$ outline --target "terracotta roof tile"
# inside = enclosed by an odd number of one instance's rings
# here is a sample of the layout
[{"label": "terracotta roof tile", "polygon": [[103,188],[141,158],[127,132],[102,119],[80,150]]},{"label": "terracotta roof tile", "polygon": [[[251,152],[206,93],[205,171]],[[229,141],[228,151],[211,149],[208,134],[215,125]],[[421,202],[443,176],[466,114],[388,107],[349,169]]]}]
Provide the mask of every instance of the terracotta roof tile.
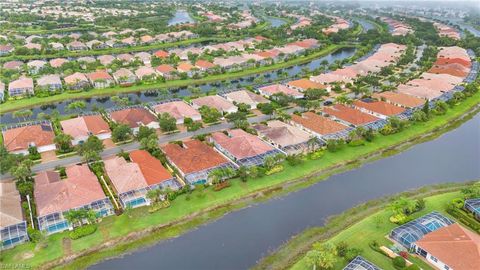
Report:
[{"label": "terracotta roof tile", "polygon": [[377,121],[380,118],[378,118],[366,113],[364,113],[356,109],[340,104],[336,104],[330,107],[324,107],[322,111],[339,119],[354,125],[362,125]]},{"label": "terracotta roof tile", "polygon": [[172,179],[172,176],[157,158],[153,157],[151,154],[144,150],[135,150],[130,153],[130,159],[139,166],[142,173],[148,185],[153,185],[161,183],[167,180]]},{"label": "terracotta roof tile", "polygon": [[111,118],[116,122],[128,125],[132,128],[140,127],[140,124],[147,125],[153,122],[157,122],[157,118],[151,113],[147,110],[143,108],[130,108],[116,111],[110,113]]},{"label": "terracotta roof tile", "polygon": [[319,115],[312,112],[307,112],[300,116],[296,115],[292,115],[292,121],[300,125],[309,130],[322,135],[332,134],[347,129],[347,126],[341,124],[327,118]]},{"label": "terracotta roof tile", "polygon": [[3,131],[4,144],[8,151],[12,151],[27,150],[30,144],[34,143],[33,144],[38,147],[43,146],[54,144],[54,138],[55,136],[52,128],[50,124],[40,124],[10,129]]}]

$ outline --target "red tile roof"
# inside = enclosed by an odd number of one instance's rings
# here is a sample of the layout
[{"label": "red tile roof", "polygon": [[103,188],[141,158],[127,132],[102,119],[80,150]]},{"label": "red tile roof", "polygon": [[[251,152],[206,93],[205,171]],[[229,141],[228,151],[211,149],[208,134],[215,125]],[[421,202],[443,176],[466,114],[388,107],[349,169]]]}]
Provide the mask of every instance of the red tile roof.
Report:
[{"label": "red tile roof", "polygon": [[322,135],[332,134],[343,130],[347,129],[347,126],[341,124],[327,118],[319,115],[312,112],[307,112],[300,116],[296,115],[292,115],[292,121],[304,127],[309,130]]},{"label": "red tile roof", "polygon": [[91,81],[102,80],[113,80],[113,78],[105,71],[94,71],[96,72],[89,73],[86,75]]},{"label": "red tile roof", "polygon": [[74,165],[66,168],[67,179],[60,179],[59,173],[52,171],[45,171],[40,173],[35,176],[35,182],[34,195],[38,216],[42,216],[58,212],[63,212],[71,209],[80,207],[105,198],[106,197],[100,185],[96,176],[89,169],[87,165]]},{"label": "red tile roof", "polygon": [[61,121],[60,123],[65,134],[69,134],[74,138],[80,136],[97,135],[111,132],[108,123],[99,115],[90,115],[88,116],[83,116],[71,119]]},{"label": "red tile roof", "polygon": [[259,138],[240,129],[236,129],[228,131],[228,136],[221,132],[216,132],[211,135],[211,139],[236,158],[240,159],[257,156],[265,153],[274,149],[273,147],[263,141]]},{"label": "red tile roof", "polygon": [[405,111],[405,109],[401,107],[396,106],[383,101],[371,101],[367,102],[359,100],[353,102],[354,106],[366,109],[366,110],[378,113],[387,116],[397,115]]},{"label": "red tile roof", "polygon": [[183,147],[177,144],[171,143],[161,147],[169,160],[185,174],[201,171],[219,166],[228,162],[229,161],[213,149],[213,148],[198,140],[191,140],[183,143]]},{"label": "red tile roof", "polygon": [[208,61],[204,60],[197,60],[195,64],[195,66],[201,68],[206,69],[213,68],[215,65],[212,63]]},{"label": "red tile roof", "polygon": [[364,113],[356,109],[339,104],[335,104],[334,106],[330,107],[323,107],[323,111],[328,114],[346,122],[350,123],[354,125],[362,125],[377,121],[379,118],[366,113]]},{"label": "red tile roof", "polygon": [[171,66],[166,64],[161,64],[163,65],[159,65],[156,69],[157,71],[161,73],[168,74],[176,70]]},{"label": "red tile roof", "polygon": [[55,135],[52,128],[50,124],[41,124],[22,127],[10,129],[3,131],[3,136],[4,144],[8,151],[12,151],[27,150],[30,144],[34,143],[33,144],[38,147],[43,146],[54,144],[54,139]]},{"label": "red tile roof", "polygon": [[161,50],[158,51],[153,54],[157,57],[161,58],[165,58],[169,56],[169,53],[165,51]]},{"label": "red tile roof", "polygon": [[172,179],[172,176],[168,170],[163,166],[159,160],[151,155],[151,154],[144,150],[135,150],[130,153],[130,157],[131,161],[138,164],[143,175],[148,185],[153,185],[161,183],[167,180]]},{"label": "red tile roof", "polygon": [[386,92],[379,93],[375,93],[371,96],[378,99],[379,99],[383,98],[391,103],[411,108],[417,107],[423,105],[425,102],[425,100],[411,95],[400,93],[390,91],[386,91]]},{"label": "red tile roof", "polygon": [[157,122],[157,118],[150,112],[143,108],[129,108],[127,109],[111,112],[110,116],[115,122],[129,125],[132,129],[140,126],[140,124],[147,125],[153,122]]},{"label": "red tile roof", "polygon": [[416,242],[417,245],[435,257],[440,261],[447,265],[452,269],[459,270],[476,270],[480,269],[480,237],[479,235],[464,228],[456,223],[445,227],[444,227],[430,233],[426,234],[423,238]]}]

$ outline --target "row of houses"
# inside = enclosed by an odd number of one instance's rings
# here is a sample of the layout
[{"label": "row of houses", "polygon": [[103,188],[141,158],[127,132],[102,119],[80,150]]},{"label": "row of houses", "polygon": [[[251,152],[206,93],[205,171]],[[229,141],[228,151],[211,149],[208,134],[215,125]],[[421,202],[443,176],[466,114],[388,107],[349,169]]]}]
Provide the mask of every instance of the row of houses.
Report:
[{"label": "row of houses", "polygon": [[[133,36],[123,37],[126,35],[135,33],[133,32],[125,32],[129,30],[127,29],[118,33],[111,31],[103,33],[100,39],[94,39],[84,42],[79,40],[82,35],[78,33],[73,33],[67,36],[74,40],[67,43],[61,43],[60,40],[47,43],[49,48],[56,50],[82,51],[85,50],[94,50],[110,48],[117,48],[140,45],[146,45],[156,43],[174,42],[182,40],[195,38],[199,36],[187,30],[159,34],[152,36],[147,34],[137,37]],[[44,37],[37,35],[24,37],[24,43],[23,47],[28,49],[41,51],[45,46],[37,42]],[[12,53],[15,49],[14,45],[8,44],[0,46],[0,55],[6,55]],[[64,36],[57,34],[52,34],[50,38],[62,39]],[[21,36],[15,36],[16,39],[21,39]],[[124,36],[120,38],[115,38],[115,36],[120,36]],[[88,34],[92,35],[93,31]]]},{"label": "row of houses", "polygon": [[413,33],[414,31],[410,26],[405,23],[402,22],[388,17],[381,17],[380,20],[384,22],[388,25],[390,32],[393,36],[405,36],[405,35]]},{"label": "row of houses", "polygon": [[[202,60],[198,60],[193,63],[189,61],[182,61],[175,67],[171,65],[165,64],[160,65],[155,68],[146,65],[138,68],[134,71],[124,68],[120,68],[111,74],[105,70],[100,70],[85,74],[79,72],[63,77],[64,85],[59,74],[44,75],[37,80],[37,88],[44,90],[50,90],[54,91],[62,89],[63,87],[74,90],[84,89],[88,87],[101,88],[111,87],[115,84],[122,86],[129,86],[140,80],[149,79],[153,79],[159,76],[169,79],[174,78],[176,74],[184,73],[188,76],[193,76],[194,74],[207,72],[215,67],[219,67],[223,69],[230,69],[237,68],[257,62],[264,63],[289,55],[302,53],[306,50],[315,48],[319,46],[317,40],[313,39],[308,39],[290,43],[282,47],[278,47],[267,51],[260,51],[252,53],[244,53],[240,55],[227,57],[216,57],[213,62]],[[24,76],[8,84],[8,92],[11,97],[34,94],[34,83],[32,78]],[[149,65],[151,55],[139,55],[143,53],[137,53],[135,57],[127,54],[118,55],[117,58],[125,62],[141,59]],[[36,74],[47,65],[47,61],[35,60],[28,63],[31,73]],[[50,60],[50,65],[60,66],[69,60],[59,58]],[[98,60],[106,63],[115,61],[114,57],[99,56]],[[169,53],[162,51],[156,51],[155,57],[165,58],[169,56]],[[18,69],[22,63],[11,63],[19,61],[13,61],[4,64]],[[1,93],[5,89],[5,85],[1,82],[0,89]],[[88,61],[96,61],[92,56]]]},{"label": "row of houses", "polygon": [[433,22],[434,27],[437,29],[439,36],[443,37],[447,37],[456,40],[460,40],[461,38],[460,32],[456,29],[447,25],[443,24],[444,23]]}]

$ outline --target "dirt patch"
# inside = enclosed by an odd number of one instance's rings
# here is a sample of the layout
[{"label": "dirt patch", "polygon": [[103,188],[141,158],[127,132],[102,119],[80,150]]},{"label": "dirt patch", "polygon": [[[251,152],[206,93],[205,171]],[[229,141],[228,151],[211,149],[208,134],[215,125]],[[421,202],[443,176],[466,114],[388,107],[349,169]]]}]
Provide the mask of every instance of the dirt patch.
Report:
[{"label": "dirt patch", "polygon": [[41,157],[42,163],[44,163],[56,160],[58,159],[54,150],[53,151],[49,151],[40,153]]},{"label": "dirt patch", "polygon": [[72,250],[71,243],[71,239],[66,237],[62,240],[64,254],[67,256],[71,255],[73,253]]},{"label": "dirt patch", "polygon": [[113,139],[106,139],[104,140],[103,141],[103,145],[104,145],[106,149],[115,147],[117,145],[111,140]]}]

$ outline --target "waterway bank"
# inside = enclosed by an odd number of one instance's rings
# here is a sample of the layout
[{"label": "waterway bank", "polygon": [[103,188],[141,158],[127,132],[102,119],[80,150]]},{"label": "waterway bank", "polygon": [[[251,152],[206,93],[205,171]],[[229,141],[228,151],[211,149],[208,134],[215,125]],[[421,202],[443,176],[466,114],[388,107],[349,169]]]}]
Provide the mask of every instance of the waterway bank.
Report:
[{"label": "waterway bank", "polygon": [[[426,123],[414,125],[400,133],[389,136],[378,136],[374,142],[361,147],[353,148],[349,147],[337,153],[328,153],[319,160],[309,160],[300,165],[293,167],[287,165],[284,172],[245,183],[234,180],[231,187],[223,191],[214,193],[210,190],[206,195],[207,199],[201,199],[194,196],[188,201],[181,197],[173,202],[171,208],[165,209],[156,214],[145,216],[140,215],[131,221],[124,215],[115,219],[106,220],[99,224],[111,231],[107,238],[100,232],[80,241],[74,242],[72,254],[65,254],[61,245],[55,249],[51,248],[49,254],[36,253],[34,257],[24,261],[35,266],[43,265],[45,269],[74,261],[70,268],[82,268],[102,259],[118,255],[161,240],[177,236],[202,224],[232,211],[269,198],[307,187],[329,176],[396,153],[428,138],[443,133],[448,128],[467,120],[464,115],[471,115],[478,112],[479,92],[476,95],[450,110],[447,115],[439,116]],[[25,245],[18,248],[16,257],[9,251],[5,255],[6,262],[18,260],[18,255],[34,247]],[[63,235],[58,233],[52,241],[52,245],[61,240]],[[103,263],[95,269],[106,269]],[[53,256],[65,256],[61,259],[54,259]],[[108,261],[109,268],[114,261]],[[50,258],[54,260],[45,265]],[[239,262],[239,268],[243,268]]]},{"label": "waterway bank", "polygon": [[[254,270],[265,269],[305,269],[303,258],[307,252],[311,249],[312,244],[316,242],[333,242],[334,239],[344,237],[351,231],[355,231],[365,223],[367,219],[373,219],[373,216],[378,216],[383,213],[383,217],[388,214],[387,206],[398,197],[405,197],[413,199],[426,199],[428,205],[433,196],[458,195],[461,189],[469,186],[478,181],[478,179],[464,183],[450,183],[428,186],[369,201],[356,206],[335,216],[329,217],[325,225],[321,227],[312,227],[295,236],[275,252],[264,258],[253,268]],[[387,261],[386,257],[378,253],[373,252],[365,247],[369,243],[360,243],[352,239],[348,241],[350,247],[357,247],[361,245],[363,256],[366,256],[368,260],[373,262],[384,269],[394,269],[393,265]],[[444,212],[443,209],[438,209],[438,203],[434,206],[427,205],[425,209],[414,215],[417,217],[432,211]],[[377,228],[378,234],[387,235],[390,228],[380,228],[396,226],[385,221]],[[419,264],[424,269],[430,269],[429,266],[424,264],[421,260],[415,259],[415,263]],[[339,261],[334,269],[342,269],[345,262]],[[369,234],[365,229],[364,233]]]}]

